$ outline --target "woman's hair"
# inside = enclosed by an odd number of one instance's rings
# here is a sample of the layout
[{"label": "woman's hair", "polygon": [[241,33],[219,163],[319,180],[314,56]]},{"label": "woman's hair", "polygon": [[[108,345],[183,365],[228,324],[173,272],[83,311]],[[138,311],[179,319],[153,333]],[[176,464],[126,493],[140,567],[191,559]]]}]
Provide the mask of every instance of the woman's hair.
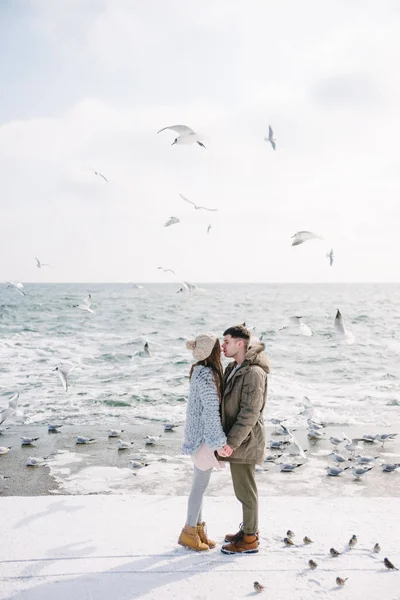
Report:
[{"label": "woman's hair", "polygon": [[221,361],[221,348],[219,340],[217,339],[210,355],[206,359],[199,361],[192,365],[190,372],[190,378],[191,378],[194,368],[195,367],[200,365],[209,367],[212,369],[215,382],[220,400],[222,399],[222,391],[223,373],[223,369]]}]

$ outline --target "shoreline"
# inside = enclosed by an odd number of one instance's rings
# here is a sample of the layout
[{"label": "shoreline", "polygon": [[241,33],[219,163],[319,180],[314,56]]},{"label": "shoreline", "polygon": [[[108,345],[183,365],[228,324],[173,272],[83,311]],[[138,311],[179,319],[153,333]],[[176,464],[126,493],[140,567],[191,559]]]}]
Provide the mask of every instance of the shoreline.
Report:
[{"label": "shoreline", "polygon": [[[45,425],[30,425],[12,426],[0,436],[0,446],[12,446],[10,453],[0,456],[0,474],[8,478],[0,480],[0,497],[93,494],[137,494],[148,495],[161,494],[185,496],[189,493],[193,466],[190,458],[181,454],[183,425],[172,432],[164,433],[162,424],[125,426],[121,438],[127,441],[135,441],[130,450],[117,451],[117,438],[108,438],[106,425],[100,429],[96,427],[64,426],[58,434],[49,434]],[[306,430],[300,428],[295,434],[301,445],[307,451],[305,464],[292,473],[281,473],[277,464],[267,464],[256,473],[260,496],[287,496],[291,495],[329,497],[345,496],[394,497],[398,495],[400,472],[382,473],[378,461],[400,462],[400,439],[396,439],[382,448],[380,444],[365,444],[363,454],[379,457],[374,470],[359,481],[355,481],[349,471],[338,477],[326,477],[327,454],[334,449],[328,440],[313,443],[308,440]],[[212,496],[233,495],[229,466],[213,473],[207,495]],[[341,436],[343,431],[350,437],[360,437],[368,431],[352,426],[327,426],[326,431],[327,439],[331,435]],[[40,438],[34,447],[21,447],[20,439],[22,435]],[[42,465],[35,467],[25,467],[27,456],[46,458]],[[85,445],[76,445],[75,438],[78,434],[96,438],[96,442]],[[162,435],[156,446],[145,446],[144,439],[146,435]],[[267,445],[272,439],[279,440],[283,437],[274,435],[274,428],[267,427]],[[142,464],[149,465],[140,469],[133,469],[129,460],[137,460],[143,458]],[[275,461],[296,462],[296,458],[284,457]],[[400,431],[400,422],[385,431]]]}]

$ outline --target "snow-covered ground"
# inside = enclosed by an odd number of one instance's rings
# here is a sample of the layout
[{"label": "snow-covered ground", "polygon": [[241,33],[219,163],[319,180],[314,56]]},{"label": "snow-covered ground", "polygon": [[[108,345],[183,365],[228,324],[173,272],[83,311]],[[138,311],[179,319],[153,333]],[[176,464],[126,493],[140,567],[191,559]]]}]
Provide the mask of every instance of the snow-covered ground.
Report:
[{"label": "snow-covered ground", "polygon": [[[400,568],[400,502],[399,498],[353,497],[333,498],[263,496],[260,500],[261,552],[252,556],[224,556],[219,549],[225,533],[236,531],[241,518],[240,506],[233,496],[213,496],[205,499],[205,513],[209,535],[218,541],[217,549],[204,553],[195,553],[178,546],[176,541],[185,520],[187,498],[182,495],[122,495],[14,497],[0,498],[1,543],[0,548],[0,598],[18,600],[72,600],[106,599],[125,600],[139,597],[145,599],[236,599],[255,595],[252,583],[256,580],[267,587],[261,597],[283,600],[309,600],[329,598],[373,600],[400,600],[400,571],[387,571],[382,560],[387,557]],[[298,547],[286,548],[282,541],[288,528],[293,529]],[[354,533],[359,541],[354,549],[348,550],[347,542]],[[342,589],[335,582],[337,576],[350,578]],[[344,553],[334,559],[328,554],[331,546]],[[307,564],[311,557],[319,564],[315,571],[310,571]],[[303,546],[302,539],[305,534],[315,541],[309,546]],[[382,546],[381,554],[374,554],[371,549],[377,541]]]}]

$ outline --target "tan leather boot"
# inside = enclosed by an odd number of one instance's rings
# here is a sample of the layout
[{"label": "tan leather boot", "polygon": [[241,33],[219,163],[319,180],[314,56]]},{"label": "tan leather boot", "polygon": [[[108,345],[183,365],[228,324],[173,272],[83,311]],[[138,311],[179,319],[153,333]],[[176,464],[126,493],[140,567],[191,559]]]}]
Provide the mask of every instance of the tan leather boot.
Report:
[{"label": "tan leather boot", "polygon": [[243,533],[242,539],[223,546],[220,551],[225,554],[234,554],[238,553],[243,554],[253,554],[258,553],[259,549],[259,536],[256,534],[249,534]]},{"label": "tan leather boot", "polygon": [[207,523],[203,522],[197,524],[197,529],[201,542],[202,542],[209,546],[210,550],[211,549],[215,548],[216,544],[216,542],[212,540],[209,539],[207,533],[206,524]]},{"label": "tan leather boot", "polygon": [[204,551],[209,550],[209,546],[205,543],[201,541],[199,533],[197,527],[191,527],[186,524],[182,530],[178,540],[178,544],[192,549],[196,551]]}]

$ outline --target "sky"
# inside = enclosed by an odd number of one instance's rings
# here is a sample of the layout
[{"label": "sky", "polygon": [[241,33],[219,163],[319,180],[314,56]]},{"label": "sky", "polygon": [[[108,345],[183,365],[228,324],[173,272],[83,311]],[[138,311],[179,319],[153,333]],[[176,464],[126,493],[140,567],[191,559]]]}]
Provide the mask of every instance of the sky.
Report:
[{"label": "sky", "polygon": [[[400,111],[400,7],[397,0],[279,0],[145,0],[0,0],[0,56],[7,59],[0,62],[0,280],[31,282],[165,282],[178,279],[199,282],[325,282],[400,281],[400,254],[394,250],[400,218]],[[206,150],[197,145],[171,146],[176,134],[158,129],[183,123],[201,134]],[[310,230],[324,238],[291,248],[291,236],[298,230]],[[219,209],[215,212],[197,211],[179,197],[180,193],[199,205]],[[272,125],[277,145],[276,152],[264,139]],[[178,225],[163,227],[171,215],[181,219]],[[52,267],[37,270],[35,256]],[[333,247],[335,259],[331,269],[326,253]],[[176,277],[157,269],[161,266],[175,270]],[[104,173],[107,183],[93,172]]]}]

